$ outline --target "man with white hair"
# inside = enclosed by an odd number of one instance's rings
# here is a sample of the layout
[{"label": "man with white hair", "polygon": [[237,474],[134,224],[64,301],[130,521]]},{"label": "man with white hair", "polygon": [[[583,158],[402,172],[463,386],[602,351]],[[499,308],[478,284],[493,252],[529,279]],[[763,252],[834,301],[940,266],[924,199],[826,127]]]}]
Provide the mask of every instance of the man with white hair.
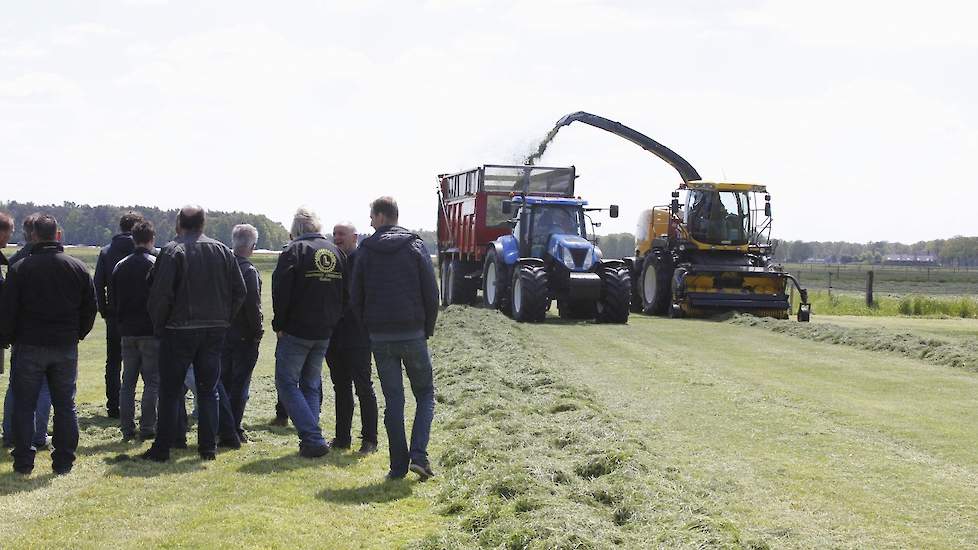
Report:
[{"label": "man with white hair", "polygon": [[[370,339],[365,327],[352,311],[348,299],[342,317],[335,329],[326,354],[326,360],[335,395],[335,436],[331,443],[332,448],[350,448],[352,444],[352,422],[354,411],[354,389],[360,405],[361,427],[361,445],[358,452],[363,455],[377,451],[378,407],[371,377]],[[357,251],[358,235],[352,222],[340,222],[333,227],[333,243],[347,255],[349,265],[353,266]],[[351,277],[347,277],[345,286],[348,294]]]},{"label": "man with white hair", "polygon": [[334,328],[342,315],[344,298],[344,281],[347,271],[347,260],[345,255],[322,235],[320,221],[313,211],[305,207],[297,209],[290,233],[292,240],[279,257],[272,279],[273,316],[272,327],[278,338],[275,355],[275,379],[279,397],[300,436],[299,454],[308,458],[322,457],[330,451],[319,426],[322,389],[322,363]]},{"label": "man with white hair", "polygon": [[237,448],[248,439],[242,427],[242,421],[248,399],[251,378],[258,359],[260,342],[263,335],[263,315],[261,307],[261,293],[262,281],[259,273],[250,260],[258,241],[258,230],[250,224],[239,224],[232,229],[232,249],[238,266],[243,276],[247,293],[244,304],[234,318],[226,335],[221,357],[221,383],[219,387],[220,405],[220,431],[219,446]]}]

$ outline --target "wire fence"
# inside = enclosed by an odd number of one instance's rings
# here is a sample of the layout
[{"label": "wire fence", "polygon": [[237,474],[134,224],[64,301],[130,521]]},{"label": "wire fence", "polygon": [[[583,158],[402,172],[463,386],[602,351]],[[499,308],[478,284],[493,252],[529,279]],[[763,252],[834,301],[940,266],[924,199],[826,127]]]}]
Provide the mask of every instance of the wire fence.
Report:
[{"label": "wire fence", "polygon": [[873,289],[875,295],[900,296],[911,294],[943,296],[973,296],[978,294],[978,267],[888,266],[857,264],[807,264],[785,264],[786,269],[798,278],[801,285],[812,291],[837,292],[847,294],[866,293],[869,272],[873,271]]}]

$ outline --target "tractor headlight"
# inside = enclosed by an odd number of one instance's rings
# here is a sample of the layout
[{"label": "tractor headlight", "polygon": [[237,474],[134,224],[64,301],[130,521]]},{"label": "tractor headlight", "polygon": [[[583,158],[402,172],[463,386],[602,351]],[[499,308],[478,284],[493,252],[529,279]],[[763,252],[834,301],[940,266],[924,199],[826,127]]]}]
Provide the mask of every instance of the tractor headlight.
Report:
[{"label": "tractor headlight", "polygon": [[562,260],[565,266],[569,269],[573,271],[576,267],[574,260],[568,248],[562,248]]}]

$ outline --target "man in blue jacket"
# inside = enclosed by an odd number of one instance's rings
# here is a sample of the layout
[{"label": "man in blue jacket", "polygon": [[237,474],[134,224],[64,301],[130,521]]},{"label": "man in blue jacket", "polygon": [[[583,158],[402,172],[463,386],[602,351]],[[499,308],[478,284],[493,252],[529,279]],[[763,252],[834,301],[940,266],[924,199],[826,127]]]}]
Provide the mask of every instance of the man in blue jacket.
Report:
[{"label": "man in blue jacket", "polygon": [[[427,450],[434,410],[434,388],[432,368],[426,340],[433,335],[438,311],[438,290],[430,255],[420,237],[398,225],[398,207],[393,197],[381,197],[371,203],[370,217],[375,233],[362,242],[358,251],[350,292],[353,311],[367,328],[382,390],[386,401],[384,420],[390,446],[390,471],[387,479],[403,478],[409,469],[419,475],[422,481],[433,476]],[[402,377],[402,363],[417,403],[409,449],[404,428],[404,391]]]},{"label": "man in blue jacket", "polygon": [[111,243],[101,249],[96,265],[94,280],[99,312],[106,324],[106,353],[105,376],[106,408],[109,418],[120,418],[119,401],[121,385],[122,350],[118,322],[111,310],[107,306],[107,288],[114,269],[117,264],[132,253],[135,247],[131,232],[133,225],[143,218],[139,215],[129,211],[122,216],[119,222],[120,233],[113,236]]}]

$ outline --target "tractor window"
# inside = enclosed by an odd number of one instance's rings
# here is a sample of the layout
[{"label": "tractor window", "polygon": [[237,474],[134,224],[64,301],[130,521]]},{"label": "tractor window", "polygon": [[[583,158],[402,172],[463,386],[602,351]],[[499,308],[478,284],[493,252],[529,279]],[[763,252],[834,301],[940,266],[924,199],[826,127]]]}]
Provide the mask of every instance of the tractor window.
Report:
[{"label": "tractor window", "polygon": [[687,198],[686,221],[693,239],[704,243],[741,245],[747,243],[750,229],[748,193],[729,191],[692,190]]},{"label": "tractor window", "polygon": [[486,198],[486,218],[485,223],[486,227],[503,227],[510,218],[511,220],[511,214],[507,214],[503,213],[502,202],[511,198],[507,195],[498,196],[496,195],[488,195]]},{"label": "tractor window", "polygon": [[535,243],[539,242],[546,245],[551,234],[566,234],[584,236],[583,230],[584,226],[581,216],[580,208],[564,206],[533,207],[532,240]]}]

